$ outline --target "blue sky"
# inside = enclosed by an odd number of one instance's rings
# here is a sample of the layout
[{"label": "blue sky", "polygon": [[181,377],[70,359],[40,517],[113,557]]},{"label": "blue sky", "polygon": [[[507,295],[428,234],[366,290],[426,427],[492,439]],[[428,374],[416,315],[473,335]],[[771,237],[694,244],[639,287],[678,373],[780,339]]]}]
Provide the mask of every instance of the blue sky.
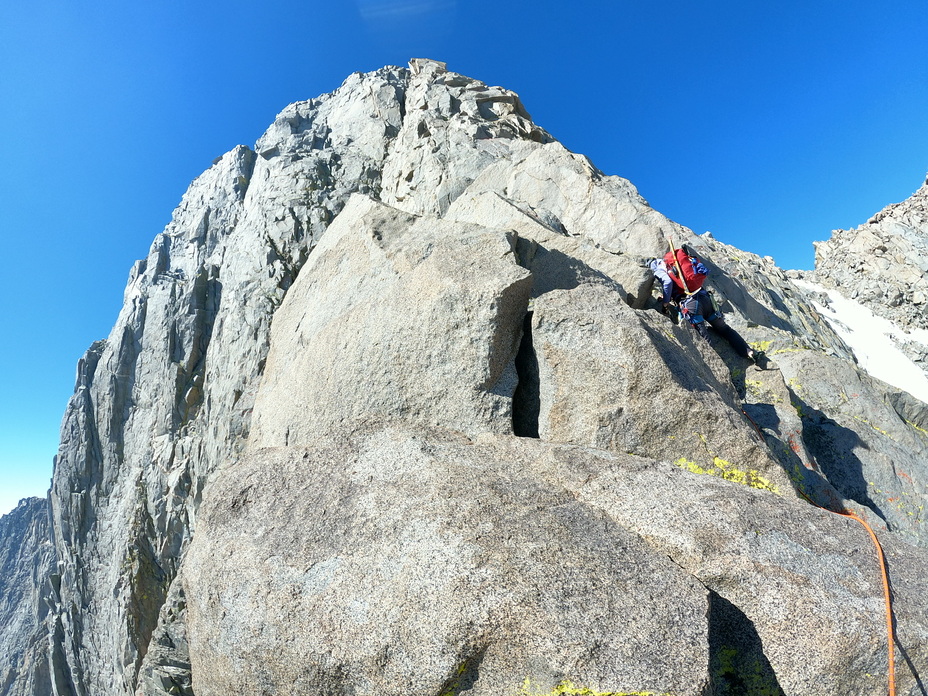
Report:
[{"label": "blue sky", "polygon": [[45,494],[61,418],[73,385],[75,363],[92,341],[106,336],[117,315],[129,268],[162,229],[189,183],[218,156],[241,143],[251,146],[286,104],[336,89],[346,75],[424,56],[446,61],[450,69],[518,92],[534,119],[572,150],[588,155],[601,170],[629,178],[654,207],[680,223],[756,253],[772,255],[783,268],[811,268],[813,240],[826,239],[832,229],[857,226],[882,207],[908,197],[922,182],[928,169],[928,3],[917,1],[689,2],[665,0],[482,2],[463,0],[346,0],[338,2],[226,0],[78,3],[71,0],[0,2],[0,101],[0,239],[3,245],[0,404],[0,513],[10,510],[20,496]]}]

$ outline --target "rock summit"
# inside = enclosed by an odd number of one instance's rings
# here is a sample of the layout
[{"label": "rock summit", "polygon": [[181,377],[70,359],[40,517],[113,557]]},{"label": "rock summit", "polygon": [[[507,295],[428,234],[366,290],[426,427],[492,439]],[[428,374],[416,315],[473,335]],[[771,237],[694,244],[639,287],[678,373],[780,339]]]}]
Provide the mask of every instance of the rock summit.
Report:
[{"label": "rock summit", "polygon": [[[517,94],[450,71],[442,62],[418,60],[350,77],[334,92],[286,107],[256,144],[226,153],[190,185],[171,221],[132,271],[115,328],[81,357],[48,500],[25,503],[0,521],[0,695],[39,696],[294,694],[337,696],[468,696],[814,694],[884,695],[889,664],[880,568],[865,528],[837,511],[851,510],[873,527],[886,553],[893,591],[898,694],[923,694],[928,667],[927,405],[868,375],[789,273],[760,257],[694,233],[651,208],[628,180],[605,174],[534,123]],[[694,248],[710,266],[710,285],[730,324],[775,364],[765,371],[657,312],[645,259],[663,254],[669,237]],[[865,240],[889,266],[907,265],[919,242],[906,230],[926,228],[919,198],[870,222]],[[823,244],[819,273],[842,284]],[[903,294],[896,308],[921,307],[915,294]]]}]

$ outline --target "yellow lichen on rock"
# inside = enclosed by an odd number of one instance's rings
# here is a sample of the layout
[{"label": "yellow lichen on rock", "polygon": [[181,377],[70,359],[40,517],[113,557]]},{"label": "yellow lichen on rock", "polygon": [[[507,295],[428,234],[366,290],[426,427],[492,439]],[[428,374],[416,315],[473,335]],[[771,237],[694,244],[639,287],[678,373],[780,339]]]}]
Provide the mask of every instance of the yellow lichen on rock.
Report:
[{"label": "yellow lichen on rock", "polygon": [[552,689],[547,691],[534,691],[529,678],[526,678],[518,692],[518,696],[673,696],[672,694],[647,691],[637,691],[633,692],[621,691],[598,691],[585,687],[579,687],[569,680],[564,680]]},{"label": "yellow lichen on rock", "polygon": [[713,461],[714,467],[707,469],[702,467],[696,463],[682,457],[672,462],[677,466],[693,473],[697,474],[715,476],[740,484],[763,490],[767,490],[777,494],[780,493],[778,487],[765,477],[761,476],[757,470],[742,471],[726,460],[716,456]]}]

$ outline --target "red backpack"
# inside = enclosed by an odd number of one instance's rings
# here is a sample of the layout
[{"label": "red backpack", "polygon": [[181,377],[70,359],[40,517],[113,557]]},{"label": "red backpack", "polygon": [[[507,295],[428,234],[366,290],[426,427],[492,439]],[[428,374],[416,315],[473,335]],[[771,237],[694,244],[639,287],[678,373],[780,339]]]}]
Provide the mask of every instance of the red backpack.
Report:
[{"label": "red backpack", "polygon": [[[664,257],[664,261],[675,284],[682,290],[694,293],[701,288],[709,272],[702,263],[692,258],[682,249],[676,249],[676,263],[672,252],[667,252]],[[677,262],[683,275],[685,285],[678,276]]]}]

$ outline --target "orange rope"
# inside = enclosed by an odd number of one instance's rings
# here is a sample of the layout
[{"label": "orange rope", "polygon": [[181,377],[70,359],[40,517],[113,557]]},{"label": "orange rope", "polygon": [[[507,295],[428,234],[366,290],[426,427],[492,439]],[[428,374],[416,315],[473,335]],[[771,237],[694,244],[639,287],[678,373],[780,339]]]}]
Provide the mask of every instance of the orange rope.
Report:
[{"label": "orange rope", "polygon": [[888,676],[889,696],[896,696],[895,677],[894,641],[893,616],[886,560],[882,547],[876,535],[868,523],[856,514],[848,510],[836,511],[819,505],[806,495],[804,491],[798,489],[799,494],[811,504],[829,512],[853,519],[863,525],[869,534],[876,549],[880,565],[884,595],[888,648]]},{"label": "orange rope", "polygon": [[759,436],[761,444],[766,444],[766,439],[763,431],[753,418],[752,418],[743,407],[741,410],[743,414],[751,423]]},{"label": "orange rope", "polygon": [[846,510],[837,514],[856,520],[865,527],[870,536],[877,551],[881,569],[884,597],[888,643],[888,670],[889,696],[895,696],[896,692],[895,683],[894,654],[894,641],[893,618],[889,583],[884,552],[876,535],[868,523],[856,514]]},{"label": "orange rope", "polygon": [[[846,510],[839,512],[825,508],[817,504],[801,490],[797,491],[811,504],[824,510],[853,519],[862,524],[869,534],[877,553],[880,565],[884,595],[888,651],[888,680],[889,696],[896,696],[895,677],[894,635],[892,606],[886,559],[881,545],[875,533],[867,522],[854,512]],[[742,408],[742,412],[752,424],[763,442],[767,441],[762,430],[750,415]],[[682,269],[677,261],[673,241],[669,240],[670,247],[681,279],[683,278]],[[684,288],[688,290],[683,279]]]}]

